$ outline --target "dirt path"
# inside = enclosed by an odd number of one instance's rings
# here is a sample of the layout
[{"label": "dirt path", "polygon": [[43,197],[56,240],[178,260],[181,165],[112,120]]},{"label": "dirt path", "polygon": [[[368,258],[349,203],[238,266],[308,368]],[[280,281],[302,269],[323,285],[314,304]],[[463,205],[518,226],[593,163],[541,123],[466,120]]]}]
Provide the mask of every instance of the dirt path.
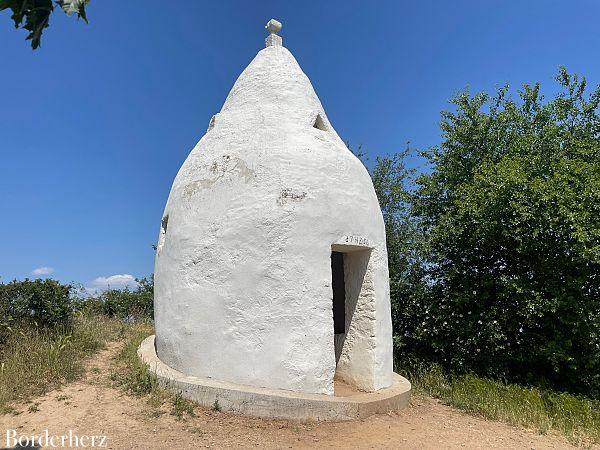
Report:
[{"label": "dirt path", "polygon": [[196,408],[196,417],[179,420],[167,413],[159,417],[152,417],[146,400],[129,396],[110,386],[109,379],[112,356],[118,351],[120,344],[112,343],[89,362],[86,379],[54,391],[19,409],[20,415],[0,415],[0,447],[5,446],[6,429],[16,429],[19,435],[41,434],[47,428],[50,435],[62,435],[71,430],[78,435],[107,435],[107,448],[120,449],[184,449],[207,448],[357,448],[434,449],[446,448],[501,449],[563,449],[572,447],[566,439],[556,434],[544,435],[466,415],[429,398],[415,398],[410,407],[400,413],[373,417],[360,421],[336,423],[299,423],[282,420],[266,420]]}]

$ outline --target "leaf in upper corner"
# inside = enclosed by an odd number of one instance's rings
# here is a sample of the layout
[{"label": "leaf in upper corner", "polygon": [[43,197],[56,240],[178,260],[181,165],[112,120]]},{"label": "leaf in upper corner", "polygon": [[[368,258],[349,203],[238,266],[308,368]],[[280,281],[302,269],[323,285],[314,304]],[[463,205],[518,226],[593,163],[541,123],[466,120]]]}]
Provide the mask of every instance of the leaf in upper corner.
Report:
[{"label": "leaf in upper corner", "polygon": [[[29,31],[27,39],[32,41],[32,48],[35,49],[39,47],[42,33],[44,28],[48,27],[49,17],[54,8],[51,0],[0,0],[0,11],[10,8],[13,13],[11,17],[15,24],[16,29],[21,26]],[[23,20],[25,20],[25,24],[23,26]]]},{"label": "leaf in upper corner", "polygon": [[28,2],[27,0],[0,0],[0,11],[10,8],[13,14],[12,14],[11,18],[14,22],[17,29],[22,22],[24,16],[24,12]]},{"label": "leaf in upper corner", "polygon": [[43,31],[43,30],[49,26],[49,17],[53,10],[52,0],[29,0],[30,7],[27,10],[25,24],[23,27],[30,32],[26,39],[31,40],[33,49],[39,48]]},{"label": "leaf in upper corner", "polygon": [[[13,12],[11,17],[14,22],[16,28],[21,27],[29,31],[26,39],[31,40],[31,45],[34,50],[40,46],[43,30],[48,27],[50,16],[54,9],[54,5],[52,0],[0,0],[0,12],[8,8]],[[75,13],[87,23],[87,19],[85,7],[89,2],[89,0],[59,0],[55,2],[68,15]]]},{"label": "leaf in upper corner", "polygon": [[87,23],[88,23],[86,14],[85,7],[89,2],[89,0],[59,0],[55,2],[62,8],[64,12],[68,15],[75,13]]}]

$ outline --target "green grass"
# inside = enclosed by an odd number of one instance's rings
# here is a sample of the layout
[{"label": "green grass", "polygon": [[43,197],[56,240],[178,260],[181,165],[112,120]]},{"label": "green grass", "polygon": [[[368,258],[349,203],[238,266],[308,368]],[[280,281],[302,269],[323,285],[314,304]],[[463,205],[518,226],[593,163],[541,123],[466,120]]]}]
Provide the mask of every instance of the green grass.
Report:
[{"label": "green grass", "polygon": [[104,346],[106,342],[123,336],[126,325],[119,320],[79,315],[75,318],[72,326],[68,329],[49,331],[32,327],[14,329],[0,348],[0,414],[13,412],[12,402],[24,402],[33,397],[45,394],[51,389],[78,378],[84,371],[84,359]]},{"label": "green grass", "polygon": [[116,357],[117,366],[111,375],[111,379],[119,386],[129,393],[136,396],[141,396],[157,392],[158,388],[158,384],[155,375],[150,372],[147,365],[141,361],[137,355],[137,349],[143,340],[152,333],[152,327],[149,325],[140,325],[133,329],[126,338],[126,342],[123,348]]},{"label": "green grass", "polygon": [[556,429],[572,441],[585,441],[600,442],[600,401],[593,400],[564,393],[512,384],[505,384],[492,380],[469,375],[449,376],[438,365],[422,364],[410,364],[408,371],[403,371],[412,383],[415,391],[437,398],[450,405],[476,415],[518,426],[532,428],[541,433]]},{"label": "green grass", "polygon": [[195,404],[189,400],[185,399],[180,393],[176,393],[171,400],[171,415],[176,416],[178,420],[182,420],[185,414],[187,414],[192,417],[196,417],[195,416],[194,408]]},{"label": "green grass", "polygon": [[167,411],[179,420],[183,420],[186,416],[195,417],[195,403],[186,399],[179,393],[174,394],[160,388],[156,376],[151,372],[146,364],[140,360],[137,354],[137,350],[142,341],[153,332],[151,325],[137,326],[126,338],[126,342],[123,348],[116,358],[115,367],[111,375],[112,381],[127,393],[140,397],[146,397],[149,408],[148,417],[157,418],[163,415]]}]

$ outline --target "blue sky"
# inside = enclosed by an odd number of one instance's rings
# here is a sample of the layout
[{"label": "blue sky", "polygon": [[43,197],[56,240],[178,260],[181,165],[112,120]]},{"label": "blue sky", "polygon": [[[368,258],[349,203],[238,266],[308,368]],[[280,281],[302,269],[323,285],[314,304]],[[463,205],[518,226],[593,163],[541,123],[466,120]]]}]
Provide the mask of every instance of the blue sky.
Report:
[{"label": "blue sky", "polygon": [[[0,13],[1,70],[0,111],[0,281],[45,275],[91,287],[122,284],[132,277],[152,274],[154,251],[161,215],[173,178],[188,153],[203,134],[212,115],[217,112],[238,75],[264,45],[264,25],[272,16],[283,22],[284,45],[290,49],[311,80],[338,134],[354,145],[363,144],[371,156],[399,151],[409,140],[414,147],[426,147],[440,142],[439,114],[453,94],[468,85],[472,91],[491,90],[508,81],[514,89],[525,82],[540,81],[547,96],[554,92],[553,78],[560,64],[587,77],[591,85],[600,83],[599,33],[600,1],[532,1],[295,1],[143,1],[92,0],[88,10],[90,25],[55,12],[38,51],[31,52],[22,30],[13,30],[8,12]],[[420,168],[423,162],[412,158],[410,165]]]}]

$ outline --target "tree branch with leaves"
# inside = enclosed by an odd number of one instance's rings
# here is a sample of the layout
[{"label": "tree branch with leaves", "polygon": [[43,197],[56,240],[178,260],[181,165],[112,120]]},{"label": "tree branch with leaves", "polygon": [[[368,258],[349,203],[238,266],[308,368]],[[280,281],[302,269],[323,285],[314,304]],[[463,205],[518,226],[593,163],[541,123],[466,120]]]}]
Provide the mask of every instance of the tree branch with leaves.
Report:
[{"label": "tree branch with leaves", "polygon": [[0,0],[0,11],[9,9],[13,12],[11,17],[14,22],[15,28],[22,28],[30,31],[25,40],[31,40],[31,45],[34,50],[40,46],[42,34],[45,28],[49,27],[49,19],[55,8],[55,4],[64,12],[68,15],[74,14],[88,23],[85,9],[90,0],[59,0],[54,3],[50,0]]}]

